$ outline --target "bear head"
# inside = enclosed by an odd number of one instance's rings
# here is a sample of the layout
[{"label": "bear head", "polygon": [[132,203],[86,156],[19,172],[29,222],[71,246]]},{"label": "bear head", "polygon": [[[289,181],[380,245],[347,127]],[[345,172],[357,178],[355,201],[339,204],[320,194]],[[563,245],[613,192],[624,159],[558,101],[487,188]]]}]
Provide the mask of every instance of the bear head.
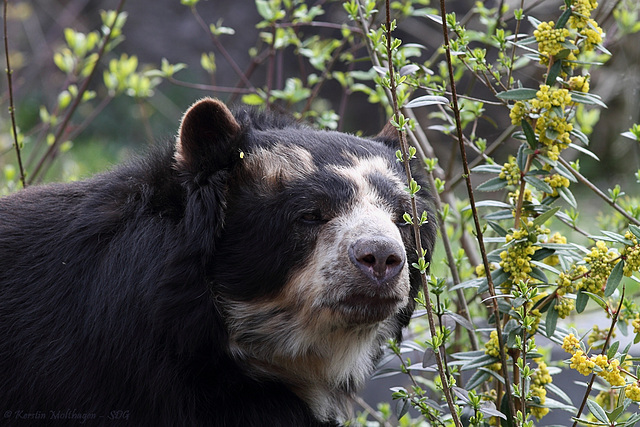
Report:
[{"label": "bear head", "polygon": [[[421,281],[418,273],[411,265],[417,258],[413,229],[402,217],[412,209],[403,164],[397,161],[395,153],[399,147],[396,132],[387,130],[371,140],[342,133],[312,129],[285,117],[247,110],[230,111],[222,102],[206,98],[194,104],[183,117],[175,155],[175,164],[201,205],[213,203],[201,194],[207,183],[216,182],[218,214],[202,233],[216,232],[208,241],[215,242],[206,261],[212,293],[228,333],[227,351],[252,377],[282,380],[309,405],[319,419],[343,419],[347,410],[344,396],[353,393],[371,371],[386,339],[400,337],[402,328],[408,324]],[[427,210],[429,221],[420,228],[424,248],[430,260],[435,238],[435,221],[427,191],[422,189],[415,198],[420,213]],[[193,221],[206,222],[201,214],[193,214]],[[204,205],[200,212],[213,212]]]}]

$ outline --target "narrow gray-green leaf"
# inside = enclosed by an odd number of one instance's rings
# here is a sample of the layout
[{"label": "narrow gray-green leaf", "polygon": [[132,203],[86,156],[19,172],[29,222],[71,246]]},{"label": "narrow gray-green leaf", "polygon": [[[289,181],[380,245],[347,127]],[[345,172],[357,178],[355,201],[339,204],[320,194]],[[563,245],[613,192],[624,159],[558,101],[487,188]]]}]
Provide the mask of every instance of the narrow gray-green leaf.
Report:
[{"label": "narrow gray-green leaf", "polygon": [[549,184],[542,180],[533,176],[528,176],[524,175],[523,179],[537,189],[544,192],[549,193],[553,193],[553,189]]},{"label": "narrow gray-green leaf", "polygon": [[572,207],[577,210],[577,202],[572,192],[566,187],[557,187],[558,194]]},{"label": "narrow gray-green leaf", "polygon": [[572,91],[571,94],[572,101],[579,103],[592,105],[594,104],[599,106],[603,108],[607,108],[607,105],[603,102],[599,96],[593,94],[583,93],[579,93]]},{"label": "narrow gray-green leaf", "polygon": [[567,147],[572,148],[585,154],[593,158],[598,161],[600,161],[600,160],[596,154],[585,148],[575,144],[571,143],[567,145],[569,146]]},{"label": "narrow gray-green leaf", "polygon": [[606,286],[604,292],[605,297],[611,296],[618,287],[623,277],[624,259],[621,259],[613,268],[610,275],[607,280]]},{"label": "narrow gray-green leaf", "polygon": [[551,305],[548,309],[545,321],[546,329],[546,336],[550,337],[555,333],[558,317],[558,311],[555,309],[556,301],[557,300],[553,299]]},{"label": "narrow gray-green leaf", "polygon": [[555,208],[550,209],[537,217],[533,220],[534,227],[537,226],[542,225],[549,219],[553,217],[560,208],[558,207],[553,207]]},{"label": "narrow gray-green leaf", "polygon": [[536,97],[538,90],[534,89],[526,88],[516,88],[518,89],[513,89],[506,91],[498,93],[496,96],[501,99],[506,100],[526,100],[531,99]]},{"label": "narrow gray-green leaf", "polygon": [[407,108],[414,108],[431,105],[448,105],[449,101],[446,97],[431,95],[426,95],[414,99],[409,102],[404,106]]},{"label": "narrow gray-green leaf", "polygon": [[498,177],[495,177],[477,186],[477,191],[483,191],[488,192],[497,191],[506,187],[507,185],[507,181]]},{"label": "narrow gray-green leaf", "polygon": [[527,120],[522,120],[521,123],[522,128],[525,135],[526,140],[529,145],[530,148],[535,150],[537,148],[538,142],[534,131],[532,127]]},{"label": "narrow gray-green leaf", "polygon": [[587,405],[590,411],[598,421],[609,424],[609,421],[605,411],[604,410],[600,405],[593,400],[587,400]]},{"label": "narrow gray-green leaf", "polygon": [[582,313],[586,307],[587,303],[588,303],[589,297],[586,293],[581,290],[580,289],[577,293],[576,300],[576,309],[577,313]]},{"label": "narrow gray-green leaf", "polygon": [[502,166],[494,164],[492,165],[487,164],[483,165],[478,165],[471,169],[472,172],[487,173],[500,173],[502,170]]}]

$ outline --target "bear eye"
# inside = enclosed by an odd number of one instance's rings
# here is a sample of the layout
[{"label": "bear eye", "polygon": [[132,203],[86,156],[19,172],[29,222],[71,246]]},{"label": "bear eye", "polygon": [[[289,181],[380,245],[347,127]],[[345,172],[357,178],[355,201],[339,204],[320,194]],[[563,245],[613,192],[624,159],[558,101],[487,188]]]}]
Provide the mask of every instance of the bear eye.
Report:
[{"label": "bear eye", "polygon": [[328,222],[323,217],[319,210],[314,210],[312,211],[304,212],[299,218],[301,222],[310,225],[315,225]]}]

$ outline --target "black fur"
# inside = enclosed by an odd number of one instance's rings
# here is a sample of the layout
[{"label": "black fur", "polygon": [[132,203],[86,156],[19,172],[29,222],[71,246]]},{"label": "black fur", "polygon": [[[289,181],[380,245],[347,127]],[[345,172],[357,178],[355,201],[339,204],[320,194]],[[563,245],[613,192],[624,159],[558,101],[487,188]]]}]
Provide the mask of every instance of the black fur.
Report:
[{"label": "black fur", "polygon": [[[9,424],[26,425],[22,418],[34,413],[45,414],[47,425],[66,425],[70,421],[54,417],[64,413],[88,414],[90,425],[113,425],[112,417],[125,417],[132,426],[329,426],[337,422],[317,420],[307,404],[277,379],[254,379],[227,350],[228,337],[218,295],[244,300],[277,293],[291,269],[302,264],[314,243],[314,224],[298,221],[300,214],[314,209],[335,214],[346,207],[352,191],[347,183],[321,173],[303,186],[289,186],[276,197],[257,194],[238,173],[241,154],[261,144],[300,143],[310,149],[318,165],[331,160],[336,149],[347,149],[359,155],[388,150],[381,143],[338,134],[312,131],[283,118],[242,111],[234,113],[239,127],[218,102],[184,122],[177,156],[173,146],[160,147],[147,157],[85,181],[32,187],[0,200],[0,406]],[[398,329],[407,324],[414,305],[412,301],[398,316]],[[434,239],[434,227],[424,228],[424,240],[431,251]],[[413,262],[416,253],[408,242],[407,252]],[[412,241],[410,230],[402,230],[406,242]],[[417,293],[418,284],[414,276],[411,297]]]}]

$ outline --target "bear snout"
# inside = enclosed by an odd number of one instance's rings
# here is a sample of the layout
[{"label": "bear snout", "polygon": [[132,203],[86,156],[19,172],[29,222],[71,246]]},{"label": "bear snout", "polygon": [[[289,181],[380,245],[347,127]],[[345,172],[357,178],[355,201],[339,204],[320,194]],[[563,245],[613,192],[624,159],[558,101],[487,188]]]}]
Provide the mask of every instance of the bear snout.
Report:
[{"label": "bear snout", "polygon": [[350,261],[370,280],[376,284],[383,284],[395,279],[402,270],[406,262],[406,255],[403,246],[394,240],[385,236],[362,237],[349,246],[348,253]]}]

